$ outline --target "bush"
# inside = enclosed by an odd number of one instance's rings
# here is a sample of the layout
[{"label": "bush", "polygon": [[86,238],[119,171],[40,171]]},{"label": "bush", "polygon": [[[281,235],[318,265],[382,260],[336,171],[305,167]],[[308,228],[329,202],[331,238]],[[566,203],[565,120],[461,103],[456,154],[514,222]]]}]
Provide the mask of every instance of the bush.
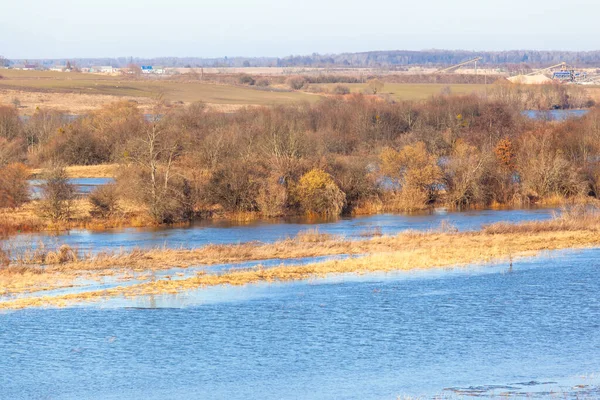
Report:
[{"label": "bush", "polygon": [[262,78],[256,81],[256,86],[262,87],[266,87],[270,86],[270,81],[266,78]]},{"label": "bush", "polygon": [[12,208],[17,207],[28,201],[30,189],[28,180],[29,172],[25,166],[21,164],[11,164],[4,167],[0,168],[0,208],[4,208],[8,207]]},{"label": "bush", "polygon": [[338,95],[345,95],[350,93],[350,89],[348,86],[340,85],[336,85],[333,89],[332,93]]},{"label": "bush", "polygon": [[258,195],[259,184],[253,175],[251,163],[229,165],[228,168],[224,166],[216,171],[212,176],[206,188],[207,195],[210,202],[221,205],[225,211],[238,212],[253,211],[257,211],[257,204],[256,200]]},{"label": "bush", "polygon": [[[116,187],[113,194],[104,197],[103,202],[108,201],[112,196],[115,206],[118,197],[143,205],[147,210],[148,215],[157,224],[169,224],[179,222],[189,221],[194,216],[194,205],[195,201],[189,181],[182,176],[171,176],[165,183],[165,167],[158,168],[155,175],[156,179],[155,184],[152,184],[151,173],[134,166],[121,170],[117,178]],[[113,212],[119,211],[116,207]]]},{"label": "bush", "polygon": [[435,201],[438,189],[441,182],[442,172],[440,168],[437,164],[437,158],[433,155],[429,154],[423,142],[419,142],[414,145],[408,145],[403,147],[400,152],[390,148],[385,148],[380,155],[381,163],[381,170],[385,177],[390,178],[399,184],[403,192],[407,192],[402,201],[408,199],[412,199],[418,202],[418,204],[414,204],[414,208],[421,208],[425,205]]},{"label": "bush", "polygon": [[319,169],[313,169],[301,177],[295,189],[295,196],[302,210],[309,215],[336,216],[340,215],[345,205],[346,196],[338,187],[331,176],[325,172]]},{"label": "bush", "polygon": [[239,82],[240,84],[249,85],[254,85],[256,81],[255,80],[253,77],[247,74],[242,74],[239,78]]},{"label": "bush", "polygon": [[367,93],[372,94],[376,94],[382,91],[384,87],[384,83],[381,81],[377,79],[373,79],[368,82],[367,89]]},{"label": "bush", "polygon": [[284,185],[280,181],[278,177],[274,175],[265,180],[261,183],[256,201],[259,209],[263,216],[268,217],[278,217],[285,214],[285,208],[287,201],[287,191]]},{"label": "bush", "polygon": [[288,78],[286,83],[294,90],[299,90],[303,88],[307,82],[306,79],[300,76],[295,76],[297,77],[292,77]]},{"label": "bush", "polygon": [[72,203],[75,197],[75,188],[70,182],[65,169],[61,166],[55,166],[47,172],[45,181],[41,186],[41,199],[39,205],[38,211],[41,216],[49,218],[55,221],[66,220],[70,219],[72,211]]},{"label": "bush", "polygon": [[88,199],[91,204],[92,208],[90,212],[91,216],[98,216],[104,218],[114,215],[118,210],[118,196],[116,184],[112,183],[97,187],[90,195]]}]

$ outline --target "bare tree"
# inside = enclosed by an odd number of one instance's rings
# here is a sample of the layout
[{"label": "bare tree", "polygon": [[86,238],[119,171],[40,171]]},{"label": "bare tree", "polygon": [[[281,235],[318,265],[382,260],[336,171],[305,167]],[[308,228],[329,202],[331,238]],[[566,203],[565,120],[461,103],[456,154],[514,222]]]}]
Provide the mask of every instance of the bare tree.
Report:
[{"label": "bare tree", "polygon": [[382,91],[384,87],[384,83],[381,81],[377,79],[373,79],[369,81],[367,86],[367,90],[369,93],[376,94]]},{"label": "bare tree", "polygon": [[181,142],[181,136],[174,134],[171,130],[173,125],[162,121],[166,119],[166,115],[161,113],[162,109],[157,108],[145,127],[144,132],[130,143],[128,159],[137,167],[137,183],[135,190],[139,191],[138,195],[147,204],[149,213],[157,223],[172,222],[178,219],[183,210],[189,210],[190,205],[188,201],[189,188],[186,179],[182,176],[174,174],[173,168],[176,160],[181,154],[182,149]]}]

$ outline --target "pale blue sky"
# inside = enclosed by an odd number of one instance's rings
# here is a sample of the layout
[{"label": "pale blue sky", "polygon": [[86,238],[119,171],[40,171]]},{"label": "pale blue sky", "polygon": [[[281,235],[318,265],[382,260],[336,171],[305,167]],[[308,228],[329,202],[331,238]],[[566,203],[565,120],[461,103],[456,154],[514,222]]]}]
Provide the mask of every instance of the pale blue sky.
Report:
[{"label": "pale blue sky", "polygon": [[599,35],[600,2],[593,0],[418,0],[414,1],[392,0],[196,0],[0,0],[0,54],[10,58],[48,58],[137,56],[141,57],[174,56],[218,57],[223,56],[284,56],[292,54],[329,53],[401,49],[416,50],[432,48],[478,50],[536,49],[543,50],[594,50],[600,48]]}]

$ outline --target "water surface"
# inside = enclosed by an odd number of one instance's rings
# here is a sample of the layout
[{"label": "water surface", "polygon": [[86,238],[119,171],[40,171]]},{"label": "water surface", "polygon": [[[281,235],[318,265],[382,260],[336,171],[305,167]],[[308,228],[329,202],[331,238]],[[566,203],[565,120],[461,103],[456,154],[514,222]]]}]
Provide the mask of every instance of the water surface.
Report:
[{"label": "water surface", "polygon": [[527,110],[522,112],[522,116],[523,115],[531,119],[539,120],[554,121],[563,121],[574,118],[579,118],[584,116],[590,111],[587,109],[559,109],[557,110]]},{"label": "water surface", "polygon": [[309,399],[394,399],[402,395],[431,397],[440,394],[454,398],[474,392],[485,398],[511,392],[515,398],[599,398],[600,377],[600,249],[565,251],[513,263],[458,269],[359,276],[348,275],[302,282],[211,288],[175,295],[113,301],[64,309],[30,309],[0,314],[0,397],[10,399]]},{"label": "water surface", "polygon": [[111,229],[102,231],[74,230],[57,236],[49,233],[23,234],[12,239],[13,242],[24,244],[43,242],[50,247],[63,242],[82,251],[117,250],[122,249],[164,247],[177,248],[182,247],[187,248],[203,246],[209,244],[229,244],[253,241],[272,242],[294,236],[303,231],[315,229],[322,233],[333,234],[355,239],[370,235],[374,232],[390,235],[409,230],[425,231],[439,228],[442,221],[461,231],[481,229],[483,225],[501,221],[516,222],[551,219],[558,209],[544,208],[532,209],[488,210],[457,212],[448,212],[441,208],[426,214],[386,214],[330,220],[289,219],[283,220],[261,220],[243,224],[227,222],[200,222],[188,227],[160,228],[139,228]]},{"label": "water surface", "polygon": [[[114,182],[114,178],[73,178],[68,180],[74,187],[77,194],[85,196],[92,192],[96,188],[103,185]],[[41,194],[41,186],[45,181],[38,179],[29,181],[31,189],[32,194],[32,198],[40,198]]]}]

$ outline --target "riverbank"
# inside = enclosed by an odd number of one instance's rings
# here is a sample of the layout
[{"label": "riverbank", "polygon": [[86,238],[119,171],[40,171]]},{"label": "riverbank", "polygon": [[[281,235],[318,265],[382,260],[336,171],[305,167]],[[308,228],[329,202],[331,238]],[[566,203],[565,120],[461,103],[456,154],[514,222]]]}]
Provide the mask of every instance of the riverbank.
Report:
[{"label": "riverbank", "polygon": [[[164,249],[138,250],[122,253],[101,253],[94,255],[79,255],[66,247],[55,252],[31,253],[5,267],[0,276],[4,294],[40,292],[36,296],[0,302],[1,309],[14,309],[43,306],[58,306],[85,301],[95,301],[107,297],[173,294],[208,286],[225,285],[244,285],[258,282],[293,281],[311,279],[333,274],[384,272],[446,267],[510,260],[548,250],[595,247],[600,245],[600,216],[597,212],[585,211],[577,215],[567,213],[551,220],[516,224],[496,223],[476,232],[456,232],[450,227],[428,232],[407,232],[392,236],[384,236],[360,240],[349,240],[312,231],[294,238],[269,244],[253,243],[234,245],[213,245],[195,249]],[[169,274],[149,282],[135,282],[129,286],[77,292],[55,296],[43,296],[44,291],[73,286],[77,280],[91,280],[100,276],[118,276],[121,281],[138,279],[135,274],[146,274],[145,279],[150,279],[153,271],[179,269],[182,273],[186,268],[228,263],[241,263],[254,260],[294,259],[352,254],[356,257],[295,265],[238,269],[213,274],[201,270],[194,276],[184,279],[173,280]]]},{"label": "riverbank", "polygon": [[149,218],[143,208],[131,203],[121,202],[119,206],[119,212],[107,218],[95,217],[91,215],[92,206],[86,198],[72,200],[71,209],[71,218],[67,220],[54,221],[39,215],[38,210],[39,202],[34,200],[14,209],[8,208],[0,209],[0,238],[4,238],[21,233],[44,232],[62,232],[78,228],[82,229],[99,230],[120,227],[138,227],[154,225],[153,221]]}]

